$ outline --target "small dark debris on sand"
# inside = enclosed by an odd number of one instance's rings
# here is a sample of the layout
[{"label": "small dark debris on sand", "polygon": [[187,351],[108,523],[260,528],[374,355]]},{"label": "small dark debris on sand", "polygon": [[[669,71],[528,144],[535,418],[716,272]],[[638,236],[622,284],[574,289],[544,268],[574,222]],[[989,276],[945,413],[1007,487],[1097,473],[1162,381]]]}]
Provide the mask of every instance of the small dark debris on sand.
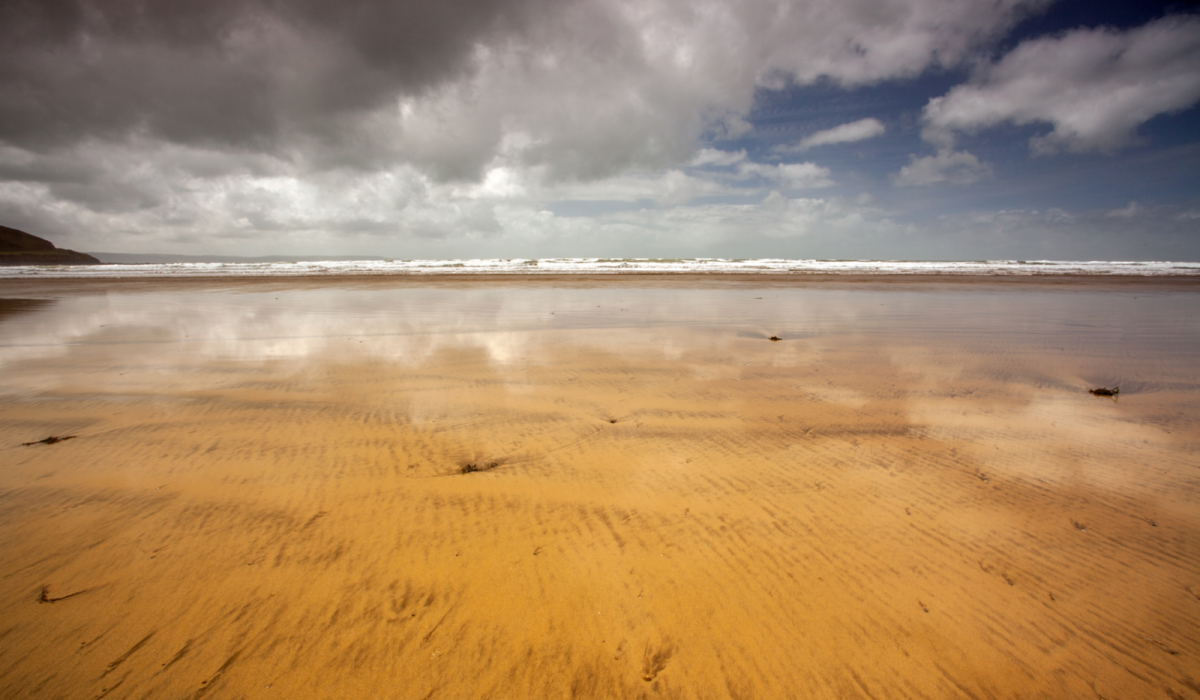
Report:
[{"label": "small dark debris on sand", "polygon": [[22,443],[25,446],[30,446],[38,444],[44,444],[51,445],[78,437],[74,435],[67,436],[51,436],[41,440],[37,441]]},{"label": "small dark debris on sand", "polygon": [[1101,387],[1096,389],[1088,389],[1089,393],[1095,396],[1102,397],[1109,397],[1115,399],[1119,396],[1120,390],[1119,386],[1109,390],[1107,387]]},{"label": "small dark debris on sand", "polygon": [[1155,645],[1170,655],[1180,655],[1179,651],[1174,649],[1162,642],[1145,635],[1139,635],[1139,636]]},{"label": "small dark debris on sand", "polygon": [[499,462],[493,462],[485,463],[479,462],[481,463],[471,463],[461,466],[461,474],[469,474],[467,473],[486,471],[499,466]]},{"label": "small dark debris on sand", "polygon": [[1078,521],[1072,520],[1072,524],[1078,531],[1083,532],[1087,532],[1087,525]]},{"label": "small dark debris on sand", "polygon": [[777,336],[772,336],[768,339],[773,342],[778,342],[782,340],[783,339]]},{"label": "small dark debris on sand", "polygon": [[56,602],[79,595],[88,591],[89,589],[80,590],[63,596],[53,597],[50,594],[50,585],[44,585],[38,598],[38,602],[45,603],[52,603]]}]

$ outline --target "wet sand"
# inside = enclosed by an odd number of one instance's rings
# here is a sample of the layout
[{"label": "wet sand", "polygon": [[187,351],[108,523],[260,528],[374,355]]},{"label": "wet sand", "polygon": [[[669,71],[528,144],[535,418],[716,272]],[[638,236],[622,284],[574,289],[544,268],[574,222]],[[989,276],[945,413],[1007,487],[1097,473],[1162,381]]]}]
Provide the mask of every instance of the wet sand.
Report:
[{"label": "wet sand", "polygon": [[[684,279],[314,280],[103,283],[18,280],[0,284],[0,697],[208,697],[1200,698],[1200,286],[1180,281],[705,280]],[[1094,397],[1086,389],[1120,384],[1120,401]],[[56,444],[21,445],[50,436],[77,436]]]}]

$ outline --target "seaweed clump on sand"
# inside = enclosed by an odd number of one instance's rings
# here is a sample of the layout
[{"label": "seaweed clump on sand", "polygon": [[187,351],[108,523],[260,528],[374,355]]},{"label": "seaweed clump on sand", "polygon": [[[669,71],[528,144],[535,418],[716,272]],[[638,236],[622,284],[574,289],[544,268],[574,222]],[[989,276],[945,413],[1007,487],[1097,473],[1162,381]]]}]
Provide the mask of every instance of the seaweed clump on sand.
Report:
[{"label": "seaweed clump on sand", "polygon": [[499,466],[499,462],[490,462],[486,463],[481,462],[477,463],[470,463],[466,464],[461,467],[461,474],[467,474],[475,472],[487,471]]},{"label": "seaweed clump on sand", "polygon": [[51,445],[78,437],[74,435],[67,436],[50,436],[41,440],[30,442],[22,443],[23,446],[30,446],[38,444],[44,444]]},{"label": "seaweed clump on sand", "polygon": [[1101,387],[1096,389],[1088,389],[1089,393],[1095,396],[1102,397],[1108,397],[1116,401],[1120,392],[1120,387],[1114,387],[1113,389],[1109,389],[1106,387]]},{"label": "seaweed clump on sand", "polygon": [[777,336],[772,336],[768,339],[773,342],[778,342],[782,340],[783,339]]}]

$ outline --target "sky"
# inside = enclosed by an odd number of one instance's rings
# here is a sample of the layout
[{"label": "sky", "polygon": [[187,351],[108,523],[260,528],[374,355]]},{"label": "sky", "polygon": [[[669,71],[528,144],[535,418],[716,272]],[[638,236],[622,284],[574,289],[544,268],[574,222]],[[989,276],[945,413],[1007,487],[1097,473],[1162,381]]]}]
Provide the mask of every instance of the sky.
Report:
[{"label": "sky", "polygon": [[1200,7],[1196,4],[1062,0],[0,0],[0,222],[81,251],[210,255],[382,256],[395,258],[678,257],[912,259],[1200,260]]}]

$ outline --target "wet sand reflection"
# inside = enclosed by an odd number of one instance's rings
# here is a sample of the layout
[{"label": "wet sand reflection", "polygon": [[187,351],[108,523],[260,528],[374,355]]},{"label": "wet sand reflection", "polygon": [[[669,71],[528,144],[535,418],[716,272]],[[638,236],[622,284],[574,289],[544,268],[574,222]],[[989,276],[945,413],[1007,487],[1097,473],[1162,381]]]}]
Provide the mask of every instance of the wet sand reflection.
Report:
[{"label": "wet sand reflection", "polygon": [[[300,287],[249,285],[204,293],[166,288],[107,295],[56,293],[54,304],[0,320],[0,453],[1,685],[6,696],[603,697],[1190,697],[1200,693],[1200,512],[1195,509],[1200,295],[1178,291],[816,288]],[[1101,383],[1123,387],[1117,402],[1087,394]],[[23,442],[72,433],[71,442],[22,446]]]}]

